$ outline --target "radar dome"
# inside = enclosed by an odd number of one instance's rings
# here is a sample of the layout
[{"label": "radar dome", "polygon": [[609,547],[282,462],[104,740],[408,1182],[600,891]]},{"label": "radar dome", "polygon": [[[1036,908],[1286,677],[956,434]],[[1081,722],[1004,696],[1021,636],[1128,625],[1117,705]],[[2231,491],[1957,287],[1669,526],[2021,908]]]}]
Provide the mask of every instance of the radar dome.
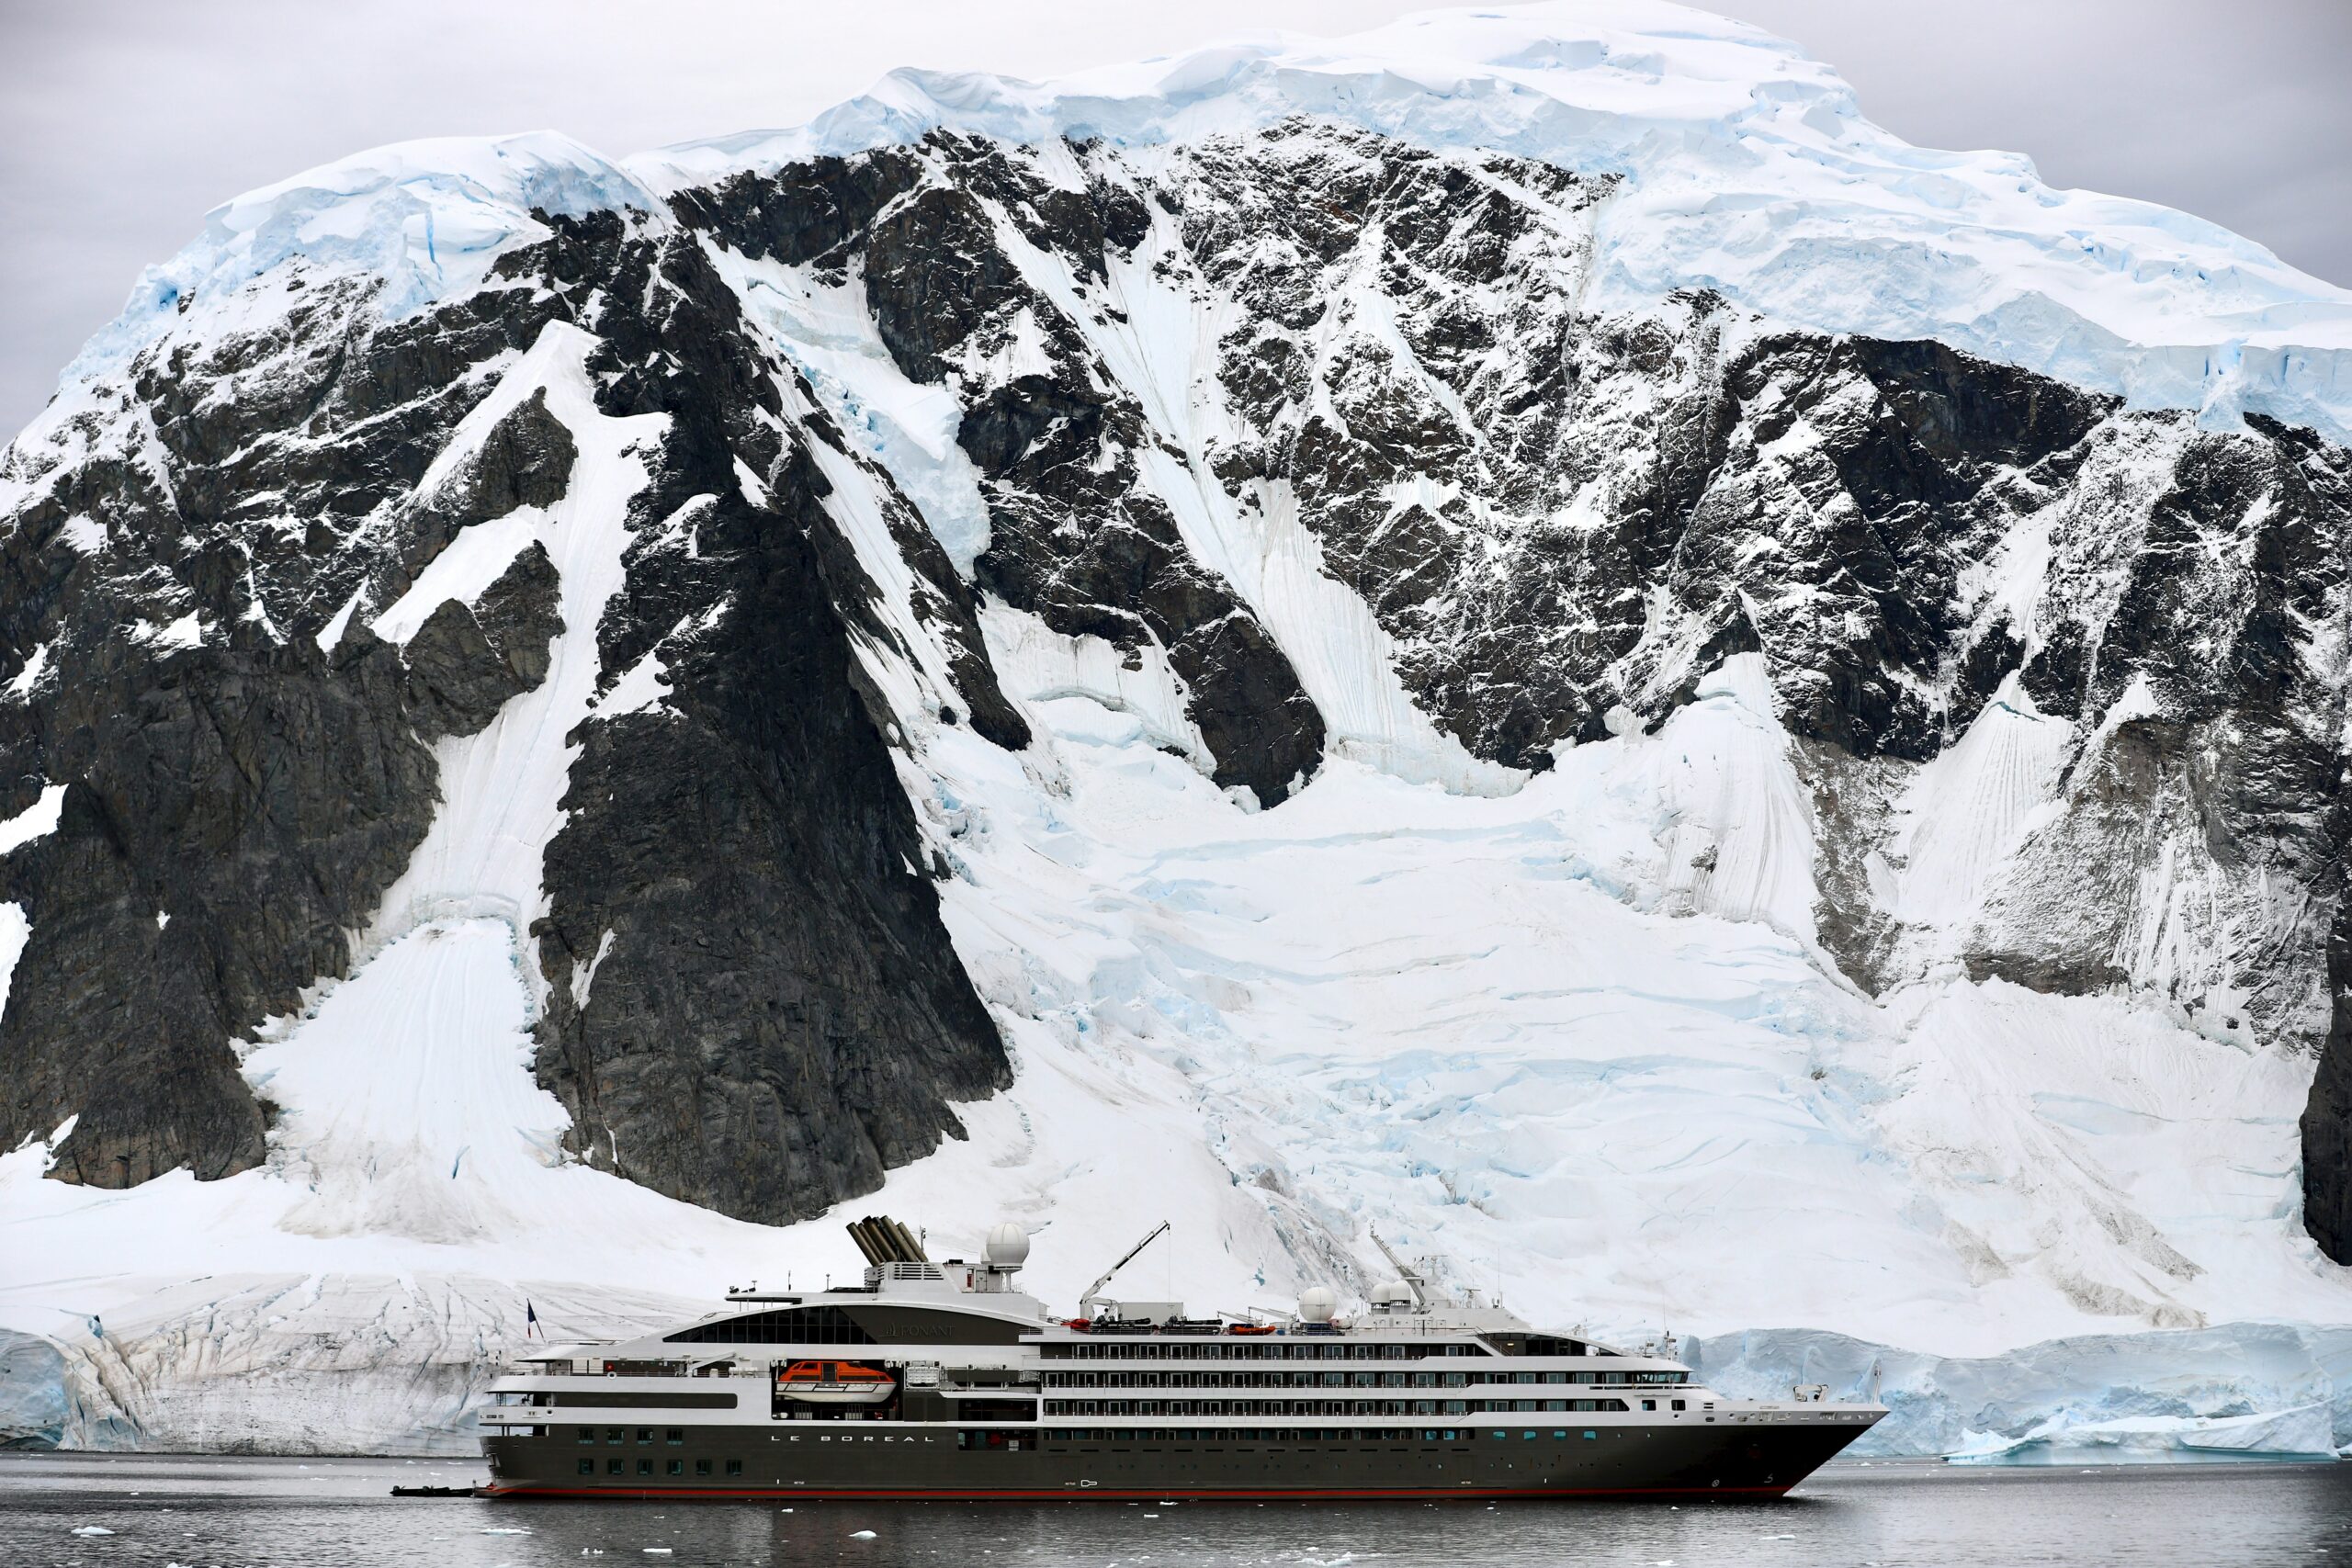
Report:
[{"label": "radar dome", "polygon": [[1017,1224],[1008,1222],[996,1224],[988,1234],[985,1244],[985,1256],[989,1264],[1000,1269],[1016,1269],[1024,1263],[1031,1248],[1027,1233]]},{"label": "radar dome", "polygon": [[1298,1314],[1305,1323],[1322,1324],[1330,1322],[1336,1313],[1337,1298],[1333,1291],[1325,1286],[1313,1286],[1303,1292],[1298,1303]]},{"label": "radar dome", "polygon": [[1401,1280],[1389,1280],[1374,1285],[1368,1300],[1375,1306],[1393,1306],[1406,1303],[1411,1300],[1411,1289]]}]

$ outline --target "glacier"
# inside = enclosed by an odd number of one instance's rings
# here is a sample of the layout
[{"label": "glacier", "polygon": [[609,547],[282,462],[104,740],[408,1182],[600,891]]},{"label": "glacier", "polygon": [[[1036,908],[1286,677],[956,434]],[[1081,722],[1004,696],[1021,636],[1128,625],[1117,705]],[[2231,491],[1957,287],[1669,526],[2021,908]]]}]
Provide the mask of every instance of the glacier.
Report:
[{"label": "glacier", "polygon": [[[2302,1230],[2297,1132],[2312,1062],[2146,987],[2070,996],[1969,974],[1959,949],[2094,740],[2010,682],[1895,791],[1874,892],[1901,922],[1900,982],[1872,995],[1842,974],[1820,926],[1826,838],[1812,777],[1756,651],[1711,658],[1665,722],[1553,750],[1541,773],[1480,759],[1423,713],[1398,673],[1398,649],[1278,492],[1250,507],[1196,479],[1219,427],[1198,390],[1223,323],[1150,266],[1148,245],[1102,281],[1119,312],[1086,346],[1146,407],[1147,475],[1183,540],[1271,630],[1330,729],[1327,761],[1276,806],[1218,784],[1175,669],[997,602],[978,614],[988,658],[1037,741],[1013,752],[938,716],[958,687],[891,518],[901,496],[964,573],[991,542],[984,479],[957,444],[954,391],[910,379],[881,342],[860,285],[709,244],[748,321],[795,372],[785,417],[842,433],[810,450],[886,632],[859,645],[859,671],[892,716],[893,764],[937,865],[946,931],[1013,1064],[1012,1088],[957,1107],[964,1132],[862,1197],[960,1251],[1004,1217],[1037,1233],[1032,1288],[1064,1301],[1148,1223],[1177,1221],[1136,1282],[1203,1309],[1281,1304],[1310,1283],[1367,1284],[1370,1226],[1536,1318],[1637,1343],[1673,1329],[1704,1373],[1734,1394],[1818,1381],[1894,1405],[1867,1450],[2006,1460],[2325,1453],[2352,1440],[2352,1283]],[[560,564],[562,621],[547,677],[476,733],[436,740],[436,814],[338,975],[234,1046],[243,1080],[276,1111],[265,1165],[208,1182],[181,1170],[119,1191],[43,1179],[71,1123],[0,1158],[0,1438],[97,1448],[450,1452],[469,1443],[467,1404],[522,1337],[525,1302],[556,1336],[627,1332],[697,1311],[727,1283],[855,1269],[832,1219],[760,1226],[661,1195],[569,1150],[565,1106],[534,1079],[532,1032],[556,984],[586,1008],[603,952],[550,978],[530,952],[584,724],[661,710],[670,685],[661,643],[624,671],[599,662],[657,413],[614,419],[594,405],[588,332],[554,325],[511,355],[425,479],[437,483],[502,416],[538,396],[582,451],[567,496],[467,530],[390,604],[345,601],[321,648],[359,625],[403,645],[446,598],[472,603],[534,544]],[[1352,39],[1262,38],[1043,85],[907,71],[809,125],[610,160],[554,134],[382,149],[236,199],[92,342],[18,449],[64,454],[95,441],[126,367],[175,333],[229,334],[277,319],[288,266],[371,280],[371,309],[396,321],[479,289],[555,215],[615,214],[675,234],[664,197],[727,177],[957,133],[1045,146],[1097,139],[1138,159],[1312,116],[1433,149],[1509,152],[1617,182],[1591,216],[1583,296],[1596,313],[1654,314],[1697,288],[1792,329],[1930,340],[2223,430],[2265,414],[2352,441],[2352,298],[2212,225],[2143,203],[2045,187],[2021,158],[1910,149],[1865,119],[1835,73],[1754,28],[1645,0],[1427,14]],[[2030,604],[2052,545],[2024,530],[1971,592]],[[1083,321],[1085,280],[1007,234],[1028,284]],[[1044,350],[1016,332],[970,384],[1032,374]],[[54,829],[58,785],[0,837]],[[695,548],[688,508],[664,525]]]}]

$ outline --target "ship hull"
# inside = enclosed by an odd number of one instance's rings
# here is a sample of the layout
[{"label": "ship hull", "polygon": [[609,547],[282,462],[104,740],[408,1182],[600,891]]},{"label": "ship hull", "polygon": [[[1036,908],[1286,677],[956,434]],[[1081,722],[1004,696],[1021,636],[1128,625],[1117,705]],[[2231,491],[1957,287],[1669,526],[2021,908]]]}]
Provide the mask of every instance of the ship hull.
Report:
[{"label": "ship hull", "polygon": [[1777,1497],[1861,1435],[1858,1424],[1792,1423],[1604,1427],[1477,1428],[1475,1435],[1411,1432],[1393,1440],[1281,1443],[1206,1439],[1046,1442],[1017,1448],[960,1447],[956,1429],[777,1431],[748,1427],[691,1430],[683,1441],[647,1448],[577,1442],[563,1427],[548,1437],[489,1437],[483,1444],[493,1474],[486,1494],[504,1497],[677,1500],[781,1497],[959,1500],[1317,1499]]}]

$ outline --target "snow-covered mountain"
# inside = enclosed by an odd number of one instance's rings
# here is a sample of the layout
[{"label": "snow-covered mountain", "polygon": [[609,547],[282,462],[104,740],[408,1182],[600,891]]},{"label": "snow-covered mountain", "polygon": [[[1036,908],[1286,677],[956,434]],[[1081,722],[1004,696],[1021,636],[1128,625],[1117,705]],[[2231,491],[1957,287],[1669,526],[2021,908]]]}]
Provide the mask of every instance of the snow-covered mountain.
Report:
[{"label": "snow-covered mountain", "polygon": [[560,1334],[658,1320],[745,1276],[853,1267],[826,1212],[852,1198],[964,1243],[1003,1216],[1040,1230],[1034,1285],[1064,1299],[1152,1221],[1176,1220],[1160,1289],[1226,1309],[1371,1280],[1371,1225],[1540,1316],[1637,1339],[1670,1325],[1722,1382],[1883,1382],[1889,1446],[1997,1451],[2079,1425],[2351,1437],[2352,908],[2345,899],[2352,298],[2183,214],[2042,186],[2020,158],[1917,151],[1865,120],[1835,74],[1750,28],[1641,0],[1427,15],[1356,39],[1263,39],[1046,85],[908,72],[813,124],[612,162],[553,134],[379,149],[235,200],[141,285],[0,463],[0,1428],[51,1442],[356,1449],[459,1441],[467,1399],[534,1307]]}]

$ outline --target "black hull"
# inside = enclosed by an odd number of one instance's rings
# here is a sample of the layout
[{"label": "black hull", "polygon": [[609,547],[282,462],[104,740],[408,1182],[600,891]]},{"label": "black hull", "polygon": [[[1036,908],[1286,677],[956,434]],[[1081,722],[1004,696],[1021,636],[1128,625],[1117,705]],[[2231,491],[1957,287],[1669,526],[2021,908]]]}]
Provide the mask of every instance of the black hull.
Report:
[{"label": "black hull", "polygon": [[[694,1429],[684,1442],[643,1448],[580,1444],[567,1436],[485,1438],[492,1496],[650,1500],[821,1499],[1001,1501],[1427,1500],[1770,1498],[1782,1495],[1869,1429],[1864,1422],[1788,1422],[1542,1429],[1428,1441],[1418,1429],[1393,1441],[1276,1445],[1262,1441],[1104,1441],[1005,1449],[960,1449],[956,1429],[867,1431],[861,1423],[830,1434],[744,1427]],[[616,1459],[629,1473],[604,1473]],[[585,1460],[598,1473],[578,1473]]]}]

